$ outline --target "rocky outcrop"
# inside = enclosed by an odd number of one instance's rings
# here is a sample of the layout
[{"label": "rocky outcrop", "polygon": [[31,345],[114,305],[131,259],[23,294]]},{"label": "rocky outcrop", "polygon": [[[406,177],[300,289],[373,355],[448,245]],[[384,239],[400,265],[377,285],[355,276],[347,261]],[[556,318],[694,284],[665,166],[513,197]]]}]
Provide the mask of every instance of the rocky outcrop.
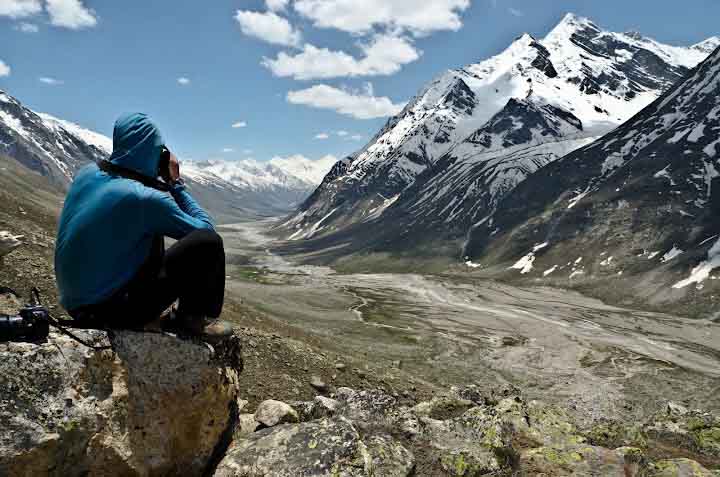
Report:
[{"label": "rocky outcrop", "polygon": [[[380,476],[577,475],[657,476],[714,475],[706,464],[718,465],[713,448],[715,417],[698,411],[685,411],[680,415],[677,406],[669,405],[668,410],[643,423],[614,423],[626,433],[615,433],[613,439],[603,439],[611,428],[580,430],[563,410],[524,400],[516,389],[485,390],[477,386],[454,387],[446,394],[411,406],[380,390],[357,391],[340,387],[331,399],[318,398],[313,401],[293,403],[303,422],[281,425],[239,435],[217,468],[216,476]],[[686,456],[696,457],[704,466]]]},{"label": "rocky outcrop", "polygon": [[[0,342],[0,475],[21,476],[64,476],[97,475],[110,476],[201,475],[226,448],[237,420],[238,378],[242,366],[239,343],[235,338],[215,349],[206,344],[181,340],[171,335],[150,333],[116,332],[110,341],[113,349],[100,351],[91,350],[64,336],[52,334],[46,344]],[[95,331],[80,334],[102,343],[109,342],[106,333]]]},{"label": "rocky outcrop", "polygon": [[0,352],[0,476],[127,476],[212,475],[220,477],[361,476],[594,475],[653,476],[716,475],[720,464],[720,417],[669,402],[659,413],[639,422],[603,421],[580,428],[567,411],[535,401],[527,401],[516,388],[488,389],[478,385],[455,387],[422,403],[381,390],[355,390],[340,386],[328,397],[318,396],[313,400],[288,403],[271,400],[261,402],[253,415],[243,410],[249,402],[239,399],[240,347],[236,336],[217,348],[159,333],[116,332],[111,338],[99,331],[81,333],[87,340],[112,344],[112,350],[92,350],[64,336],[52,334],[47,344],[2,343]]}]

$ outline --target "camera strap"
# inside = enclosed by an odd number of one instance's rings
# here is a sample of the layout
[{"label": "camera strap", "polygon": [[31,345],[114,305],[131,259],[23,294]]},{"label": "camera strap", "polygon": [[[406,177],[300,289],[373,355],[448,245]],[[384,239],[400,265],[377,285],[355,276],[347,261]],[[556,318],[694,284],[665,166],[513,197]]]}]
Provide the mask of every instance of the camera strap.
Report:
[{"label": "camera strap", "polygon": [[165,192],[169,192],[172,188],[167,184],[157,179],[146,176],[132,169],[126,168],[106,160],[100,160],[96,162],[100,170],[110,175],[122,177],[139,182],[148,187]]},{"label": "camera strap", "polygon": [[[112,345],[102,346],[98,346],[87,341],[81,338],[68,330],[68,327],[73,323],[68,320],[59,320],[48,313],[47,318],[48,324],[56,329],[63,334],[82,345],[97,351],[111,349]],[[41,300],[39,290],[36,286],[31,289],[32,297],[36,304],[41,305]],[[112,330],[101,330],[107,332],[109,337],[112,337]]]}]

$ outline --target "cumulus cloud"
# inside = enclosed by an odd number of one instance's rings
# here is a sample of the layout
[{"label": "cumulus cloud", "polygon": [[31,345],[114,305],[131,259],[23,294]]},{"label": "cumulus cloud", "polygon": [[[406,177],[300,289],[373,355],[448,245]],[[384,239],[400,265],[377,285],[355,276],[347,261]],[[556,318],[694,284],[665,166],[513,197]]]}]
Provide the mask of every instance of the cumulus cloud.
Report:
[{"label": "cumulus cloud", "polygon": [[456,31],[462,27],[460,14],[470,6],[470,0],[436,0],[428,1],[406,0],[296,0],[293,7],[299,14],[311,20],[315,26],[323,28],[333,28],[352,33],[367,33],[375,27],[382,27],[407,30],[416,35],[424,35],[435,31],[446,30]]},{"label": "cumulus cloud", "polygon": [[22,18],[34,15],[40,13],[42,10],[42,6],[40,0],[0,0],[0,16],[7,16],[11,18]]},{"label": "cumulus cloud", "polygon": [[246,121],[239,121],[234,123],[233,123],[231,127],[234,128],[245,128],[247,125]]},{"label": "cumulus cloud", "polygon": [[39,77],[38,80],[43,83],[49,85],[53,86],[58,85],[62,85],[64,82],[61,80],[55,78],[49,77]]},{"label": "cumulus cloud", "polygon": [[23,22],[18,25],[15,26],[15,29],[21,32],[26,33],[38,33],[39,29],[37,25],[31,23]]},{"label": "cumulus cloud", "polygon": [[180,77],[177,79],[177,83],[183,86],[189,85],[191,82],[191,80],[189,78],[185,77]]},{"label": "cumulus cloud", "polygon": [[85,7],[80,0],[46,0],[46,7],[52,25],[76,30],[79,29],[93,27],[97,24],[97,18],[94,11]]},{"label": "cumulus cloud", "polygon": [[348,77],[390,75],[397,73],[403,65],[416,61],[422,53],[416,49],[407,38],[385,34],[376,36],[368,43],[358,45],[363,52],[363,57],[358,59],[342,51],[335,51],[325,48],[318,48],[310,44],[304,45],[300,53],[293,55],[281,51],[275,59],[264,58],[262,64],[271,70],[274,75],[280,77],[292,77],[298,80],[323,79],[342,77]]},{"label": "cumulus cloud", "polygon": [[324,140],[328,139],[329,137],[330,136],[326,133],[320,133],[315,136],[315,139]]},{"label": "cumulus cloud", "polygon": [[287,46],[296,46],[300,44],[302,37],[301,33],[298,31],[284,18],[271,11],[265,12],[244,11],[238,10],[235,17],[240,26],[241,31],[246,35],[257,38],[272,44]]},{"label": "cumulus cloud", "polygon": [[266,4],[268,9],[272,11],[281,11],[285,9],[289,2],[289,0],[266,0]]},{"label": "cumulus cloud", "polygon": [[11,69],[4,61],[0,60],[0,77],[2,77],[9,76],[11,72]]},{"label": "cumulus cloud", "polygon": [[319,84],[306,89],[288,92],[287,97],[288,102],[316,108],[333,110],[341,114],[360,119],[367,119],[390,116],[399,113],[405,105],[395,104],[387,97],[374,97],[371,84],[366,85],[365,91],[360,92],[350,91],[346,89],[340,89],[324,84]]}]

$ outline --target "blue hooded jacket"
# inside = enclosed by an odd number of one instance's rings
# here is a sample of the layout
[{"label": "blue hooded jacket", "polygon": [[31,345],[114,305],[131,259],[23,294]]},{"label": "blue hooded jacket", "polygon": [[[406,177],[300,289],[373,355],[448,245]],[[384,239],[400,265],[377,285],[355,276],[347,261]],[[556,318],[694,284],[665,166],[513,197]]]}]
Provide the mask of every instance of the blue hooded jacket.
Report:
[{"label": "blue hooded jacket", "polygon": [[[194,200],[182,184],[175,185],[169,194],[147,187],[136,181],[106,174],[97,165],[91,164],[79,171],[68,192],[60,219],[55,252],[55,269],[61,304],[68,310],[99,303],[109,298],[133,277],[149,255],[153,237],[159,235],[180,239],[196,229],[215,230],[211,218]],[[113,136],[113,152],[109,161],[152,178],[157,177],[161,151],[164,141],[157,127],[146,115],[137,113],[122,116],[116,121]]]}]

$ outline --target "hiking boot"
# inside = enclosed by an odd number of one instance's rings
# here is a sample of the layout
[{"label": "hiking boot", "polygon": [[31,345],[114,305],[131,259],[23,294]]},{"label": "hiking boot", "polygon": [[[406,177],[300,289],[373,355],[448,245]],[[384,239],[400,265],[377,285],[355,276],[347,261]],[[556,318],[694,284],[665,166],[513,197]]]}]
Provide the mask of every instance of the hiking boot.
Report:
[{"label": "hiking boot", "polygon": [[227,338],[233,334],[233,327],[226,321],[218,319],[213,319],[200,316],[184,316],[178,318],[178,324],[180,329],[193,336],[196,336],[206,340],[216,342]]}]

